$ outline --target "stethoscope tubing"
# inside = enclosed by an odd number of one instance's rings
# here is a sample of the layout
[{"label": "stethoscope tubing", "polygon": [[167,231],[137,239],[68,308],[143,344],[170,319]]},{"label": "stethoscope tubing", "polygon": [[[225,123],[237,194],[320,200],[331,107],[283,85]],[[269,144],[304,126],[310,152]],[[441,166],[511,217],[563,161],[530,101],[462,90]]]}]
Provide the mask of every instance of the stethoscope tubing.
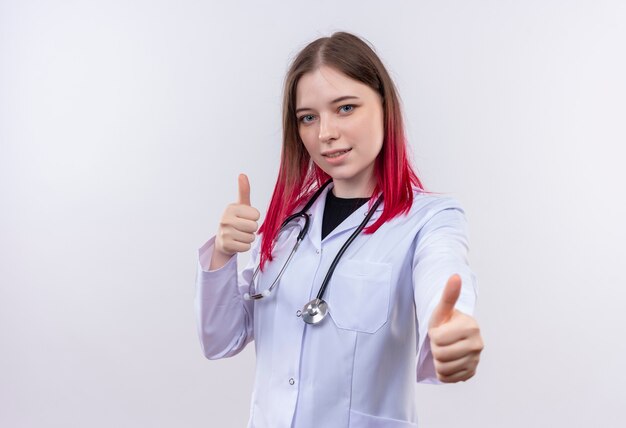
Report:
[{"label": "stethoscope tubing", "polygon": [[[300,211],[291,215],[284,220],[279,230],[278,234],[293,220],[300,217],[304,217],[305,222],[297,238],[296,243],[282,267],[276,278],[272,283],[269,288],[260,293],[253,294],[251,293],[254,282],[260,270],[260,265],[255,270],[249,286],[249,292],[244,294],[244,299],[249,300],[258,300],[269,296],[277,285],[300,244],[308,232],[309,228],[310,217],[307,211],[322,192],[333,179],[330,179],[320,187]],[[317,317],[319,309],[324,313],[315,321],[305,321],[309,323],[317,323],[323,318],[326,312],[327,305],[323,298],[325,292],[335,269],[338,263],[350,244],[353,242],[369,221],[384,198],[381,194],[370,209],[364,219],[342,246],[333,260],[321,285],[316,298],[306,305],[304,312],[309,312],[312,317]]]},{"label": "stethoscope tubing", "polygon": [[258,300],[270,295],[281,278],[283,273],[288,265],[300,244],[308,232],[309,228],[310,218],[307,211],[322,192],[332,181],[332,179],[330,179],[320,187],[300,211],[289,216],[282,223],[277,235],[292,221],[297,218],[303,217],[305,221],[303,226],[297,238],[296,243],[278,275],[269,288],[263,291],[264,292],[254,294],[250,293],[255,280],[260,270],[260,265],[256,268],[250,283],[249,292],[244,295],[245,300]]},{"label": "stethoscope tubing", "polygon": [[320,288],[317,295],[317,299],[321,300],[326,290],[328,284],[336,267],[342,256],[347,249],[350,244],[355,240],[358,235],[366,225],[382,201],[383,198],[381,194],[378,198],[370,210],[365,218],[344,244],[338,252],[330,266]]}]

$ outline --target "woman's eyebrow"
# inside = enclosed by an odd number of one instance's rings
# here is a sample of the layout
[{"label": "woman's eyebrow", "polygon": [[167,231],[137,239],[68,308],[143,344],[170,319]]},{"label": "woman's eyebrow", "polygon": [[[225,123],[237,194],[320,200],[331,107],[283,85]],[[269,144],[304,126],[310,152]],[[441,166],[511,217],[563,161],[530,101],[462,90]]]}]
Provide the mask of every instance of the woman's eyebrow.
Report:
[{"label": "woman's eyebrow", "polygon": [[[358,100],[359,99],[357,96],[347,95],[346,96],[342,96],[335,99],[330,102],[330,104],[334,104],[348,99],[354,99]],[[301,107],[295,110],[296,115],[298,112],[306,110],[312,110],[311,108],[305,107]]]}]

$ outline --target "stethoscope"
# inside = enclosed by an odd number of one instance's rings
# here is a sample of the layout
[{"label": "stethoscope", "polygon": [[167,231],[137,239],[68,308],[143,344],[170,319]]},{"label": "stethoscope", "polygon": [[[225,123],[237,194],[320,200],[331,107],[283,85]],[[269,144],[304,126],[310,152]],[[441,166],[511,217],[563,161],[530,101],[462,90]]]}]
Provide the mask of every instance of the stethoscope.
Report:
[{"label": "stethoscope", "polygon": [[[383,195],[381,194],[368,212],[365,218],[343,245],[335,257],[330,266],[316,297],[305,305],[301,313],[302,319],[308,324],[316,324],[322,321],[328,313],[328,303],[322,299],[333,273],[342,255],[368,222],[383,199]],[[285,219],[280,228],[276,236],[292,221],[301,217],[304,218],[304,223],[298,235],[296,242],[280,272],[268,289],[256,294],[254,292],[254,283],[259,271],[260,266],[257,267],[250,282],[248,293],[244,293],[244,299],[249,300],[258,300],[270,296],[283,274],[286,268],[300,244],[308,232],[310,215],[306,212],[322,192],[332,181],[332,178],[320,187],[304,207],[303,209],[296,213],[291,215]]]}]

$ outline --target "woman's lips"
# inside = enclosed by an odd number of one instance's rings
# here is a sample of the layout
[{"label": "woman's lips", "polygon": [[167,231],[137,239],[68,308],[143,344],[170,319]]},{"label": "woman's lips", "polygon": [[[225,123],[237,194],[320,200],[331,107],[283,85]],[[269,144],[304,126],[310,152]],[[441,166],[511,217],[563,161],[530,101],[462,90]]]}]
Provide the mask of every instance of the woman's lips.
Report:
[{"label": "woman's lips", "polygon": [[349,149],[343,153],[339,155],[330,156],[326,155],[324,156],[327,162],[331,164],[335,164],[342,163],[348,156],[351,150],[352,149]]},{"label": "woman's lips", "polygon": [[339,149],[328,152],[322,153],[322,156],[331,156],[336,155],[343,152],[349,151],[352,149],[350,148],[346,149]]}]

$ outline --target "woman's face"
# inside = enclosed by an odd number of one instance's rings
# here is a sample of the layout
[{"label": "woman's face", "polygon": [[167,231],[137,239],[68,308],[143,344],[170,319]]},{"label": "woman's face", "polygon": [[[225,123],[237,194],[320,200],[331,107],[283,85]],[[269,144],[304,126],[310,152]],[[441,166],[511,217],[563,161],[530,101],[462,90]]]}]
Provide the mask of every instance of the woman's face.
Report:
[{"label": "woman's face", "polygon": [[[382,97],[370,87],[330,67],[322,66],[316,70],[305,74],[300,78],[296,90],[296,112],[299,134],[311,158],[319,167],[333,178],[334,186],[333,192],[337,197],[370,197],[376,184],[373,173],[375,160],[382,147],[384,136]],[[346,150],[346,153],[337,155],[332,153]]]}]

